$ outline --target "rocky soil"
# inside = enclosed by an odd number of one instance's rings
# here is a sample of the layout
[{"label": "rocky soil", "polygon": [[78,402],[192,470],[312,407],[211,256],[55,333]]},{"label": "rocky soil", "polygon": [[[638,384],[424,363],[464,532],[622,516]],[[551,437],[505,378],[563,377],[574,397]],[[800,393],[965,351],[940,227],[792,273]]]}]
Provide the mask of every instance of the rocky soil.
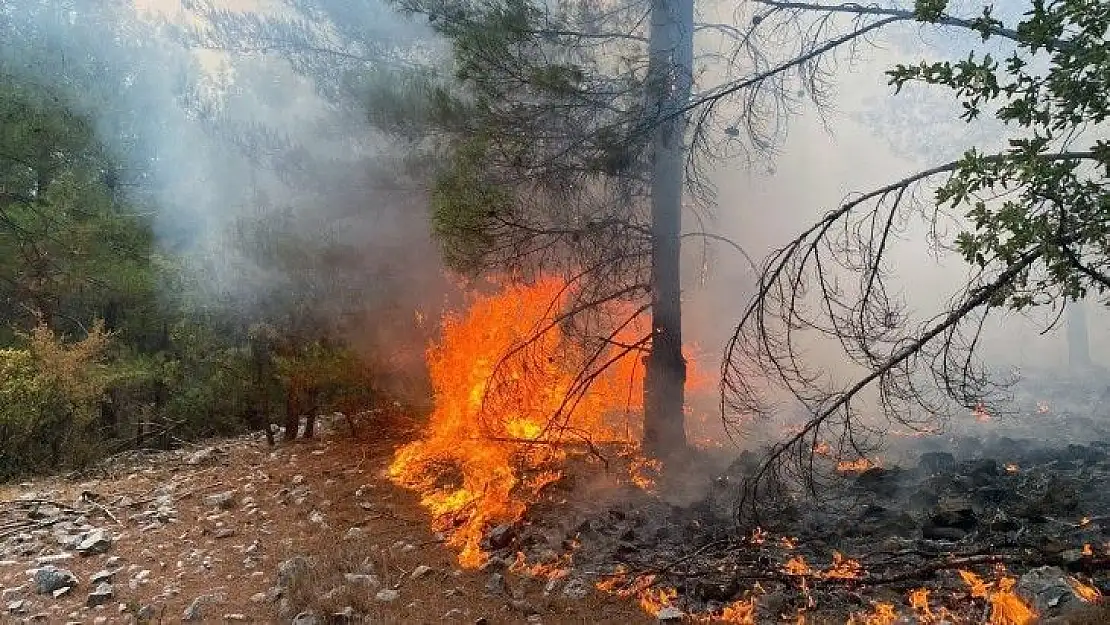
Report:
[{"label": "rocky soil", "polygon": [[429,523],[411,494],[392,485],[382,474],[397,443],[390,440],[359,440],[327,429],[318,439],[270,449],[262,438],[248,437],[174,452],[123,455],[80,477],[42,479],[0,488],[0,623],[219,623],[236,622],[313,624],[358,622],[393,623],[652,622],[630,603],[597,593],[578,598],[543,592],[545,583],[505,573],[498,584],[489,584],[488,573],[459,571],[452,555],[428,529]]}]

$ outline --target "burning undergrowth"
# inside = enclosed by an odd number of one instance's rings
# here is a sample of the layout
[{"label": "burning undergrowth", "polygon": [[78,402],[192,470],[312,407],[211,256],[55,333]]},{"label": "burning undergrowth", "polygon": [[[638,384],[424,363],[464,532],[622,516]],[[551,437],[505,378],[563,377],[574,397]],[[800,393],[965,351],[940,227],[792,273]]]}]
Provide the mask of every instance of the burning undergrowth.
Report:
[{"label": "burning undergrowth", "polygon": [[1021,468],[1015,472],[990,456],[1013,448],[980,441],[980,453],[965,456],[927,451],[904,469],[893,463],[843,475],[843,483],[827,494],[823,507],[809,507],[804,500],[779,508],[765,520],[772,529],[752,528],[740,534],[732,518],[736,477],[754,469],[754,458],[739,461],[716,480],[715,487],[692,505],[674,505],[651,493],[633,488],[604,500],[574,497],[574,485],[554,484],[547,494],[552,502],[534,504],[518,523],[498,531],[501,540],[490,546],[491,563],[551,578],[557,570],[560,586],[573,595],[584,585],[635,599],[651,614],[738,623],[969,624],[1015,625],[1031,623],[1034,616],[1051,618],[1100,601],[1110,587],[1110,493],[1101,487],[1110,477],[1110,448],[1093,445],[1049,449],[1027,440],[1028,453],[1011,456]]},{"label": "burning undergrowth", "polygon": [[615,303],[610,316],[626,320],[602,341],[571,340],[566,334],[563,314],[572,291],[564,281],[548,277],[531,285],[509,284],[496,293],[475,295],[464,314],[449,315],[444,321],[441,340],[427,351],[427,361],[435,395],[435,407],[423,436],[398,452],[389,472],[394,480],[421,493],[422,501],[452,545],[461,550],[460,559],[464,566],[480,566],[487,556],[481,545],[487,528],[519,521],[530,503],[540,500],[545,489],[562,478],[570,456],[586,456],[604,464],[616,462],[625,466],[625,480],[647,486],[655,467],[639,455],[641,395],[643,368],[641,361],[647,333],[643,317]]},{"label": "burning undergrowth", "polygon": [[[419,492],[437,528],[459,552],[461,565],[489,570],[493,589],[506,570],[547,580],[547,592],[573,598],[597,591],[631,598],[662,619],[741,623],[962,624],[1022,625],[1100,600],[1110,583],[1110,446],[1093,443],[1050,449],[1035,438],[1015,439],[989,434],[990,418],[971,415],[972,430],[959,438],[919,437],[891,456],[841,460],[816,448],[816,459],[841,478],[826,487],[820,507],[803,498],[774,501],[760,527],[738,528],[735,515],[739,482],[758,468],[758,456],[747,452],[725,469],[667,467],[663,495],[654,486],[662,467],[639,454],[641,351],[619,347],[639,344],[645,330],[634,316],[599,350],[564,336],[558,316],[568,294],[565,283],[549,278],[530,286],[509,285],[496,294],[476,296],[466,313],[446,318],[441,341],[427,352],[437,405],[420,439],[399,450],[391,468],[392,479]],[[1034,412],[1042,419],[1055,418],[1041,401]]]}]

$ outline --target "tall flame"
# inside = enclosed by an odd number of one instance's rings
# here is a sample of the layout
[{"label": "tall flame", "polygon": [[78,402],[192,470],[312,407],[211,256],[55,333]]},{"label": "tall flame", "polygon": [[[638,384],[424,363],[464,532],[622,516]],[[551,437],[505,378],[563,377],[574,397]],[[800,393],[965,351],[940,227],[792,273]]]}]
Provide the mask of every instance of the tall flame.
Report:
[{"label": "tall flame", "polygon": [[[549,276],[531,285],[508,284],[495,294],[474,295],[466,312],[445,316],[440,341],[429,348],[426,357],[435,396],[435,408],[421,438],[399,450],[388,472],[395,482],[418,491],[438,530],[448,534],[448,543],[461,550],[460,564],[479,567],[487,558],[480,543],[489,526],[517,521],[544,487],[558,480],[570,445],[617,443],[634,452],[640,437],[643,375],[642,351],[634,348],[648,333],[644,320],[617,306],[611,311],[630,319],[610,341],[584,346],[582,342],[569,340],[558,317],[568,304],[566,282]],[[651,486],[650,474],[658,466],[638,461],[634,480],[645,487]]]}]

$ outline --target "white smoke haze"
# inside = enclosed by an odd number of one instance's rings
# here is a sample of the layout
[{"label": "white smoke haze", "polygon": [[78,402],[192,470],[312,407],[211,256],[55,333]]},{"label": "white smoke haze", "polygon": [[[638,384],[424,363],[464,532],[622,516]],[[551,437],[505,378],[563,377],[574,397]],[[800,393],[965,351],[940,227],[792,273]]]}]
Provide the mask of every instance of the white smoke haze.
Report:
[{"label": "white smoke haze", "polygon": [[[130,200],[155,214],[156,231],[164,255],[184,269],[184,284],[167,285],[167,297],[189,299],[196,308],[251,321],[276,304],[309,308],[315,316],[333,323],[369,352],[393,340],[419,352],[423,345],[411,311],[439,305],[442,291],[438,253],[427,231],[425,183],[404,174],[399,161],[406,151],[373,130],[357,91],[368,87],[352,77],[358,67],[381,70],[434,47],[431,32],[399,16],[377,1],[357,4],[376,9],[369,15],[351,10],[345,21],[328,27],[363,28],[373,37],[363,59],[347,56],[345,65],[323,50],[297,68],[274,50],[222,50],[218,36],[206,42],[207,16],[248,10],[279,19],[288,8],[284,3],[231,0],[214,3],[159,0],[0,0],[0,70],[65,94],[75,111],[94,121],[100,139],[124,162],[119,176]],[[254,21],[240,24],[249,36]]]},{"label": "white smoke haze", "polygon": [[[796,115],[788,120],[781,143],[771,158],[738,159],[718,164],[713,179],[717,190],[716,231],[739,244],[757,263],[849,197],[891,183],[923,169],[955,159],[972,147],[987,151],[1003,146],[1010,133],[987,112],[970,125],[958,119],[961,109],[949,90],[911,84],[896,96],[884,72],[899,63],[966,58],[970,49],[983,49],[981,38],[962,29],[940,29],[915,24],[885,29],[848,55],[842,53],[829,80],[833,96],[819,108],[798,93]],[[995,313],[985,327],[978,354],[999,380],[1018,372],[1024,380],[1017,388],[1017,397],[1035,397],[1044,381],[1071,381],[1095,390],[1106,386],[1099,378],[1110,341],[1100,303],[1085,301],[1090,331],[1091,369],[1070,368],[1065,319],[1057,307],[1046,307],[1026,313]],[[714,245],[707,278],[694,270],[701,264],[700,249],[687,248],[686,335],[703,347],[717,348],[728,338],[755,291],[757,275],[743,256],[727,246]],[[945,310],[946,304],[971,275],[971,269],[957,253],[939,249],[926,217],[910,218],[891,251],[889,285],[905,302],[913,324],[922,322]],[[805,360],[836,383],[854,382],[866,372],[848,362],[839,344],[827,338],[803,342]],[[753,422],[752,437],[741,441],[744,447],[783,436],[783,428],[805,419],[786,396],[780,394],[775,422]],[[995,15],[1011,24],[1027,3],[1010,1],[996,7]],[[938,230],[939,242],[950,246],[964,224],[953,219]],[[966,2],[948,7],[955,15],[980,15],[983,4]],[[1013,46],[995,37],[987,49],[997,58],[1003,58]],[[747,24],[751,16],[734,17],[729,7],[709,20]],[[932,207],[932,188],[922,187],[915,197],[924,210]],[[692,399],[701,411],[715,410],[716,395]],[[951,428],[980,427],[969,413],[965,422],[953,422]],[[705,350],[709,366],[719,365],[720,351]],[[719,51],[723,47],[720,41],[701,44],[705,52]],[[1046,426],[1041,433],[1057,438]],[[1044,332],[1056,320],[1057,328]]]}]

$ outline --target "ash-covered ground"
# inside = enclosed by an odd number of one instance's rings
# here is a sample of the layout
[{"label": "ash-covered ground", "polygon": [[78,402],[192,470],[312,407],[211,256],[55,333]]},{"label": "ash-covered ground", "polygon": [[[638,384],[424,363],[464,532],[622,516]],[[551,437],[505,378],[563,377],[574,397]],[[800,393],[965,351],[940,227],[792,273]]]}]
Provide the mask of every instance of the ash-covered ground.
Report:
[{"label": "ash-covered ground", "polygon": [[[1110,421],[1106,400],[1110,390],[1095,377],[1082,382],[1045,380],[1015,389],[1012,415],[974,416],[950,424],[945,435],[890,438],[877,467],[843,474],[814,497],[804,495],[767,503],[758,522],[736,516],[739,484],[758,467],[760,454],[749,450],[722,470],[706,471],[662,496],[630,485],[601,487],[571,471],[516,526],[496,528],[487,540],[494,566],[522,559],[536,570],[561,576],[548,590],[574,594],[599,583],[613,590],[647,594],[646,609],[661,610],[663,619],[687,614],[738,614],[736,607],[748,605],[752,622],[795,622],[800,614],[841,622],[919,622],[980,622],[1007,591],[1007,577],[1013,580],[1015,595],[1047,621],[1072,614],[1099,593],[1110,594]],[[865,620],[883,612],[878,604],[888,604],[902,621]],[[977,574],[988,587],[977,594],[960,570]]]}]

